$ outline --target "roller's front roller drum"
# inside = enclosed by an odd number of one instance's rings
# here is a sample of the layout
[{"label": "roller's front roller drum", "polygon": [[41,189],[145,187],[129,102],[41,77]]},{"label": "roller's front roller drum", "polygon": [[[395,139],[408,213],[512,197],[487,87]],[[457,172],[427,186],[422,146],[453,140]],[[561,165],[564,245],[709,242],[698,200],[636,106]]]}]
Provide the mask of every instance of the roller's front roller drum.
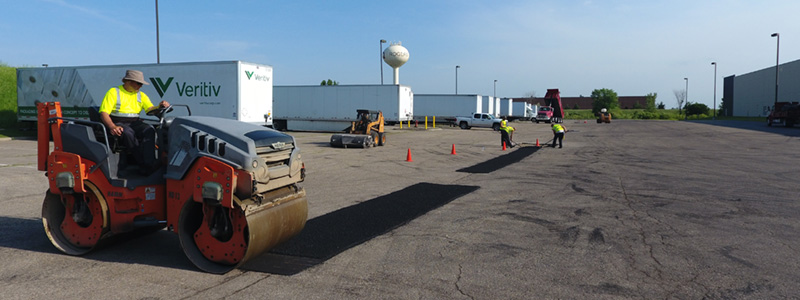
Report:
[{"label": "roller's front roller drum", "polygon": [[49,191],[46,194],[42,208],[42,221],[47,237],[56,248],[69,255],[82,255],[91,251],[103,236],[108,223],[106,216],[107,207],[104,199],[95,186],[87,181],[86,188],[88,192],[84,194],[66,194],[62,197]]},{"label": "roller's front roller drum", "polygon": [[202,202],[188,201],[183,206],[179,219],[179,235],[181,246],[189,260],[200,269],[206,272],[224,274],[265,252],[280,243],[299,233],[304,226],[307,218],[307,202],[305,189],[298,190],[271,202],[264,202],[261,206],[251,202],[244,210],[236,204],[241,201],[234,201],[234,209],[229,209],[216,205],[210,205]]}]

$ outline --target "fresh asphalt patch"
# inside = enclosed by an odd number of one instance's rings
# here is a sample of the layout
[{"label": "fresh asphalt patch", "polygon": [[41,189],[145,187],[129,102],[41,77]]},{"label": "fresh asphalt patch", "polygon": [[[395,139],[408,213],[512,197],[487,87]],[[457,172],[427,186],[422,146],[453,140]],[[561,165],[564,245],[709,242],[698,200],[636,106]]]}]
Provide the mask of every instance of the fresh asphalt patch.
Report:
[{"label": "fresh asphalt patch", "polygon": [[521,146],[516,149],[506,154],[484,162],[468,167],[457,170],[457,172],[474,173],[490,173],[503,168],[507,166],[520,161],[526,157],[533,154],[541,148],[539,147],[525,147]]},{"label": "fresh asphalt patch", "polygon": [[329,213],[310,220],[306,224],[302,232],[288,241],[274,248],[270,251],[246,263],[240,269],[284,275],[292,275],[319,264],[346,250],[363,243],[377,236],[384,234],[458,198],[477,190],[479,186],[453,185],[446,185],[427,183],[419,183],[398,191]]}]

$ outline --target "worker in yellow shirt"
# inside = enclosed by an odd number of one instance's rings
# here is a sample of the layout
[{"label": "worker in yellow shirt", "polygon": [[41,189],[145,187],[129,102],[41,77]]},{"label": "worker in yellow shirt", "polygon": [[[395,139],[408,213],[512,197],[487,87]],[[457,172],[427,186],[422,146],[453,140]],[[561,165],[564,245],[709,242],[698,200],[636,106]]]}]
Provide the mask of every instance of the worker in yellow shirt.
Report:
[{"label": "worker in yellow shirt", "polygon": [[554,136],[552,144],[553,149],[556,145],[557,141],[559,145],[559,149],[563,147],[563,141],[564,135],[566,131],[565,127],[561,124],[553,123],[552,125],[552,129]]},{"label": "worker in yellow shirt", "polygon": [[[149,85],[145,80],[142,72],[137,70],[127,70],[125,76],[122,80],[123,84],[108,90],[103,99],[99,110],[101,119],[112,135],[119,136],[123,146],[130,149],[142,174],[148,174],[157,169],[155,147],[155,129],[150,125],[140,120],[139,115],[143,110],[148,111],[155,109],[148,96],[139,90],[144,85]],[[168,101],[160,101],[159,108],[170,107]]]},{"label": "worker in yellow shirt", "polygon": [[512,141],[514,129],[513,127],[507,125],[507,118],[504,116],[501,121],[499,130],[501,134],[501,145],[505,144],[507,146],[512,148],[515,146]]}]

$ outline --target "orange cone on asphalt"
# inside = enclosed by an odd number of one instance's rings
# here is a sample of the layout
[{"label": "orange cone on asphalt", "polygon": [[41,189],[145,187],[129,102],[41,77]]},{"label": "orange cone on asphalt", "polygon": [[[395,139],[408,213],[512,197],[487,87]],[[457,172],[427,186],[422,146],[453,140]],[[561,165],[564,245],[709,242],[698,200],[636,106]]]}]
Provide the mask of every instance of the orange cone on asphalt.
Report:
[{"label": "orange cone on asphalt", "polygon": [[410,148],[409,148],[407,153],[407,157],[406,161],[409,162],[413,162],[410,150]]},{"label": "orange cone on asphalt", "polygon": [[452,146],[451,155],[456,155],[456,151],[455,146],[453,143]]},{"label": "orange cone on asphalt", "polygon": [[536,142],[536,147],[540,147],[539,139],[537,137]]},{"label": "orange cone on asphalt", "polygon": [[502,147],[502,150],[505,151],[506,149],[506,144],[504,140]]}]

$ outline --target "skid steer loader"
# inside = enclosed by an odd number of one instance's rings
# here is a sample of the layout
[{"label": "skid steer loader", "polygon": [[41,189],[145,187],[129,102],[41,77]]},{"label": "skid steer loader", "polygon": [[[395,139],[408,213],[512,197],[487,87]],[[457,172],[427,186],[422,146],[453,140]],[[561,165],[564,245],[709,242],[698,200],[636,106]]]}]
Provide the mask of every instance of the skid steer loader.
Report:
[{"label": "skid steer loader", "polygon": [[355,147],[368,148],[374,146],[384,146],[386,142],[386,138],[384,128],[384,118],[382,112],[373,110],[359,109],[357,112],[357,121],[351,122],[351,126],[343,130],[347,134],[335,134],[331,136],[330,144],[335,147]]}]

